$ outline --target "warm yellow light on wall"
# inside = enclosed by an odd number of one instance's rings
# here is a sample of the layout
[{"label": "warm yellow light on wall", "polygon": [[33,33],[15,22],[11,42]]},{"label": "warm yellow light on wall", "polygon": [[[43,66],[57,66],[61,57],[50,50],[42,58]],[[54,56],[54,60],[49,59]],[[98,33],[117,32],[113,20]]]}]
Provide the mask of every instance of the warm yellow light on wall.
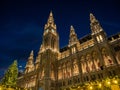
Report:
[{"label": "warm yellow light on wall", "polygon": [[90,89],[91,90],[94,88],[92,86],[89,87]]},{"label": "warm yellow light on wall", "polygon": [[100,82],[98,86],[99,86],[99,87],[100,89],[102,85],[101,84]]},{"label": "warm yellow light on wall", "polygon": [[80,88],[80,86],[77,87]]},{"label": "warm yellow light on wall", "polygon": [[109,80],[107,83],[109,86],[111,84]]},{"label": "warm yellow light on wall", "polygon": [[0,90],[2,90],[2,87],[0,85]]},{"label": "warm yellow light on wall", "polygon": [[114,85],[115,84],[118,84],[118,81],[117,80],[113,80]]}]

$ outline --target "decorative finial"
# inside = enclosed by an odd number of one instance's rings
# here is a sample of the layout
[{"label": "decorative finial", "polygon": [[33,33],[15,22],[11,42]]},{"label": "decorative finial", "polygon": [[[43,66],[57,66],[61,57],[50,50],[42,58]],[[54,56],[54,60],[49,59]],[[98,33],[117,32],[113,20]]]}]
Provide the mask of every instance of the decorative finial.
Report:
[{"label": "decorative finial", "polygon": [[50,15],[52,18],[53,14],[51,10],[50,13],[49,17]]},{"label": "decorative finial", "polygon": [[49,24],[54,23],[54,20],[52,10],[49,15],[48,22]]},{"label": "decorative finial", "polygon": [[77,38],[77,33],[76,35],[75,30],[73,26],[71,24],[70,29],[70,33],[69,37],[70,37],[69,41],[69,45],[72,45],[77,43],[78,39]]},{"label": "decorative finial", "polygon": [[71,24],[70,30],[74,30],[74,28]]},{"label": "decorative finial", "polygon": [[72,24],[70,27],[70,35],[76,34],[74,28]]},{"label": "decorative finial", "polygon": [[93,14],[91,12],[90,15],[90,19],[91,23],[97,22],[97,20]]},{"label": "decorative finial", "polygon": [[30,56],[33,56],[33,49],[30,54]]}]

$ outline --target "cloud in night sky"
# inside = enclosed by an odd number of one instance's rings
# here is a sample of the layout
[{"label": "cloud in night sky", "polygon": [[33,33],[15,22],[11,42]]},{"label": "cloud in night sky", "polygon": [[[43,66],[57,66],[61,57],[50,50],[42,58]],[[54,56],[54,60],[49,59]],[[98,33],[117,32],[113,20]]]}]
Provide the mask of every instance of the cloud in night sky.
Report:
[{"label": "cloud in night sky", "polygon": [[5,71],[12,62],[17,59],[18,61],[18,66],[23,66],[18,69],[23,70],[26,63],[28,57],[32,49],[33,50],[34,50],[36,56],[42,41],[42,36],[44,29],[44,25],[47,21],[49,13],[52,9],[53,15],[54,13],[55,22],[57,26],[57,30],[59,34],[60,38],[60,47],[63,47],[68,44],[69,40],[69,33],[70,25],[73,25],[77,34],[78,37],[80,38],[89,33],[91,33],[90,26],[89,17],[89,13],[92,12],[100,22],[100,23],[103,27],[103,29],[107,32],[108,36],[116,33],[120,31],[120,12],[119,7],[120,9],[120,4],[119,0],[109,0],[109,2],[104,0],[99,0],[101,1],[95,0],[76,0],[78,1],[69,0],[69,2],[66,0],[43,0],[45,1],[37,0],[1,0],[0,3],[0,54],[0,77],[2,77]]}]

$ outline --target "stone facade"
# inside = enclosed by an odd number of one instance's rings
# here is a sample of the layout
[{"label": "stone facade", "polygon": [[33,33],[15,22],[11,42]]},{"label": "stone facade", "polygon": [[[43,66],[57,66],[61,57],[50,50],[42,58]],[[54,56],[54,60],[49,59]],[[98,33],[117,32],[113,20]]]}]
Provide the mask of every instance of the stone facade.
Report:
[{"label": "stone facade", "polygon": [[77,38],[77,35],[73,26],[70,27],[69,44],[63,48],[59,50],[59,36],[57,32],[57,28],[55,22],[54,24],[54,20],[52,12],[51,11],[48,19],[47,24],[45,24],[43,36],[43,40],[35,62],[34,61],[34,55],[33,50],[31,53],[25,68],[24,74],[18,78],[18,86],[25,88],[32,88],[32,90],[59,90],[64,89],[69,90],[69,87],[71,87],[75,85],[83,84],[85,82],[89,82],[97,80],[101,80],[107,77],[111,77],[116,75],[120,76],[120,33],[117,33],[117,34],[110,37],[107,37],[105,32],[98,21],[93,14],[90,14],[90,21],[91,33],[87,35],[80,39]]}]

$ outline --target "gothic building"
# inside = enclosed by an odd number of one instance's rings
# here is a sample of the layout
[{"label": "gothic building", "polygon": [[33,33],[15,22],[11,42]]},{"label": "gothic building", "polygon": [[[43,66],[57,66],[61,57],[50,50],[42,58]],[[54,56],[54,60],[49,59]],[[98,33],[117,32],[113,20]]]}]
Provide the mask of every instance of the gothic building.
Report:
[{"label": "gothic building", "polygon": [[59,35],[57,32],[57,27],[54,21],[53,15],[51,11],[47,22],[44,27],[43,40],[40,49],[34,63],[34,54],[32,50],[26,64],[25,70],[23,75],[18,78],[18,86],[22,87],[23,88],[30,88],[33,90],[60,90],[64,89],[69,90],[69,87],[87,82],[104,79],[103,78],[117,75],[120,76],[120,33],[118,33],[112,36],[108,37],[107,36],[104,30],[101,26],[99,22],[92,13],[91,15],[90,13],[90,23],[91,33],[79,39],[78,40],[77,35],[73,26],[70,27],[69,44],[63,48],[59,49]]}]

